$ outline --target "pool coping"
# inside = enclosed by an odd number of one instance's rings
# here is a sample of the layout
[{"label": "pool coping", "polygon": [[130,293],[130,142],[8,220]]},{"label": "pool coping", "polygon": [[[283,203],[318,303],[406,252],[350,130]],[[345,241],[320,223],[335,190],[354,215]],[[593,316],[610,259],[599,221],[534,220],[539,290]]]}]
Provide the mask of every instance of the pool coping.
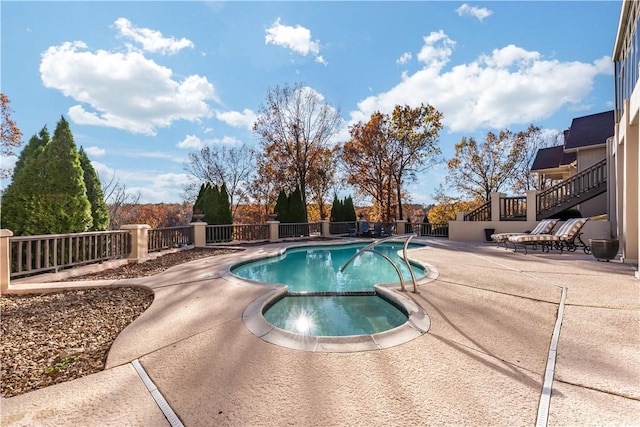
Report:
[{"label": "pool coping", "polygon": [[[397,327],[374,334],[346,336],[315,336],[299,334],[276,327],[267,321],[263,316],[264,310],[289,292],[287,285],[274,285],[253,281],[235,275],[230,271],[234,266],[283,254],[286,250],[308,246],[319,246],[315,244],[293,244],[282,247],[270,254],[262,253],[240,262],[228,263],[219,270],[223,278],[232,282],[269,287],[268,291],[250,303],[243,312],[242,318],[245,326],[253,335],[267,342],[287,348],[311,352],[357,352],[378,350],[397,346],[417,338],[428,332],[430,325],[430,319],[426,311],[410,297],[408,290],[402,291],[399,283],[381,284],[374,285],[375,292],[397,305],[408,314],[408,321]],[[416,287],[436,280],[439,274],[435,267],[424,262],[413,259],[409,255],[410,261],[424,268],[427,274],[416,280]],[[343,242],[339,244],[333,243],[326,246],[337,246],[346,244]]]}]

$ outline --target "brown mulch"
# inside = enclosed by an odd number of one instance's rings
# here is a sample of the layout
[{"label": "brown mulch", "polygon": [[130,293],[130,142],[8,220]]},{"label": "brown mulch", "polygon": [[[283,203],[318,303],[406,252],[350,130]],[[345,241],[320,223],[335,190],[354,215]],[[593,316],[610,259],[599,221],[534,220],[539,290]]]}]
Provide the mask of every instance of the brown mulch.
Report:
[{"label": "brown mulch", "polygon": [[[3,295],[0,299],[0,358],[1,396],[6,397],[16,396],[37,389],[78,378],[103,370],[111,344],[122,330],[147,309],[153,301],[153,292],[142,288],[130,287],[111,287],[26,295]],[[134,278],[155,275],[175,265],[202,258],[230,253],[237,250],[217,248],[196,248],[164,255],[140,264],[128,264],[117,268],[66,279],[66,281]]]}]

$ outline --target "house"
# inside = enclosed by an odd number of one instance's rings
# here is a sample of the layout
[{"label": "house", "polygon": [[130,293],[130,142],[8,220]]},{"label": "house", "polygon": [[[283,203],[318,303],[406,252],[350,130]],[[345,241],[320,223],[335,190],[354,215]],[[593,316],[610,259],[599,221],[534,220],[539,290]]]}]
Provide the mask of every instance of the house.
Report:
[{"label": "house", "polygon": [[[607,153],[606,147],[607,141],[614,133],[614,110],[600,113],[574,118],[569,129],[564,132],[564,144],[539,150],[533,163],[531,170],[538,173],[539,183],[557,183],[586,172],[591,168],[606,161]],[[577,208],[583,216],[593,216],[607,214],[608,208],[607,185],[603,185],[597,189],[586,187],[584,192],[577,193],[563,204],[563,208]]]},{"label": "house", "polygon": [[[577,157],[575,152],[565,152],[564,145],[560,145],[539,149],[532,165],[531,171],[536,173],[538,177],[538,188],[542,189],[549,185],[552,185],[560,181],[567,179],[575,174],[577,167]],[[566,141],[568,130],[563,133]]]},{"label": "house", "polygon": [[[639,172],[640,158],[639,148],[640,132],[640,87],[638,83],[640,72],[638,65],[640,61],[640,35],[638,31],[640,24],[640,1],[622,1],[621,12],[612,58],[614,63],[614,124],[614,136],[607,141],[606,154],[609,166],[608,173],[609,214],[612,222],[613,230],[620,240],[623,261],[638,265],[640,233],[639,225],[640,201],[640,176]],[[636,275],[640,280],[640,275],[636,268]]]}]

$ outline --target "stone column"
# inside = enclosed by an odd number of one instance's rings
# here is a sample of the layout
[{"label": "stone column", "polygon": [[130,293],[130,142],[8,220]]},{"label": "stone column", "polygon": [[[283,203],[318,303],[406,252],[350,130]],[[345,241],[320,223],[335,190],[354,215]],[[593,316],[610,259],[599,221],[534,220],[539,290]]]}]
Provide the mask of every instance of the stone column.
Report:
[{"label": "stone column", "polygon": [[194,230],[194,247],[206,247],[206,229],[207,223],[202,221],[198,221],[192,223]]},{"label": "stone column", "polygon": [[131,251],[128,258],[130,262],[143,262],[147,259],[148,253],[148,231],[151,227],[146,224],[131,224],[121,226],[121,230],[129,230],[131,237]]},{"label": "stone column", "polygon": [[402,219],[396,221],[396,233],[399,234],[405,234],[406,232],[406,227],[407,221]]},{"label": "stone column", "polygon": [[5,229],[1,229],[0,232],[0,295],[8,293],[10,282],[11,267],[10,262],[10,242],[9,238],[13,235],[12,231]]},{"label": "stone column", "polygon": [[538,191],[534,189],[532,190],[527,190],[526,193],[527,200],[526,217],[527,222],[537,222],[537,195]]},{"label": "stone column", "polygon": [[269,227],[269,238],[270,242],[275,242],[279,241],[279,226],[280,222],[278,221],[267,221],[267,223]]},{"label": "stone column", "polygon": [[491,210],[491,214],[490,221],[495,222],[500,222],[500,198],[506,196],[506,194],[498,192],[491,192],[490,194]]},{"label": "stone column", "polygon": [[330,221],[328,220],[320,220],[321,226],[321,236],[325,238],[331,237],[330,236]]}]

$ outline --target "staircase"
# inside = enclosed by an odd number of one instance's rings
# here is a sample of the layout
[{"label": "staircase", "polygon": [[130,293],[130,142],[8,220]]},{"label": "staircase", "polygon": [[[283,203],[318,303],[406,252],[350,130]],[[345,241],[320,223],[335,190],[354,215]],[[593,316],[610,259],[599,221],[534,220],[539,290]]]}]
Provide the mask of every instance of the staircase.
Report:
[{"label": "staircase", "polygon": [[593,198],[607,191],[607,180],[606,159],[601,161],[571,177],[537,194],[536,199],[536,215],[538,221],[544,219],[552,217],[563,211]]}]

